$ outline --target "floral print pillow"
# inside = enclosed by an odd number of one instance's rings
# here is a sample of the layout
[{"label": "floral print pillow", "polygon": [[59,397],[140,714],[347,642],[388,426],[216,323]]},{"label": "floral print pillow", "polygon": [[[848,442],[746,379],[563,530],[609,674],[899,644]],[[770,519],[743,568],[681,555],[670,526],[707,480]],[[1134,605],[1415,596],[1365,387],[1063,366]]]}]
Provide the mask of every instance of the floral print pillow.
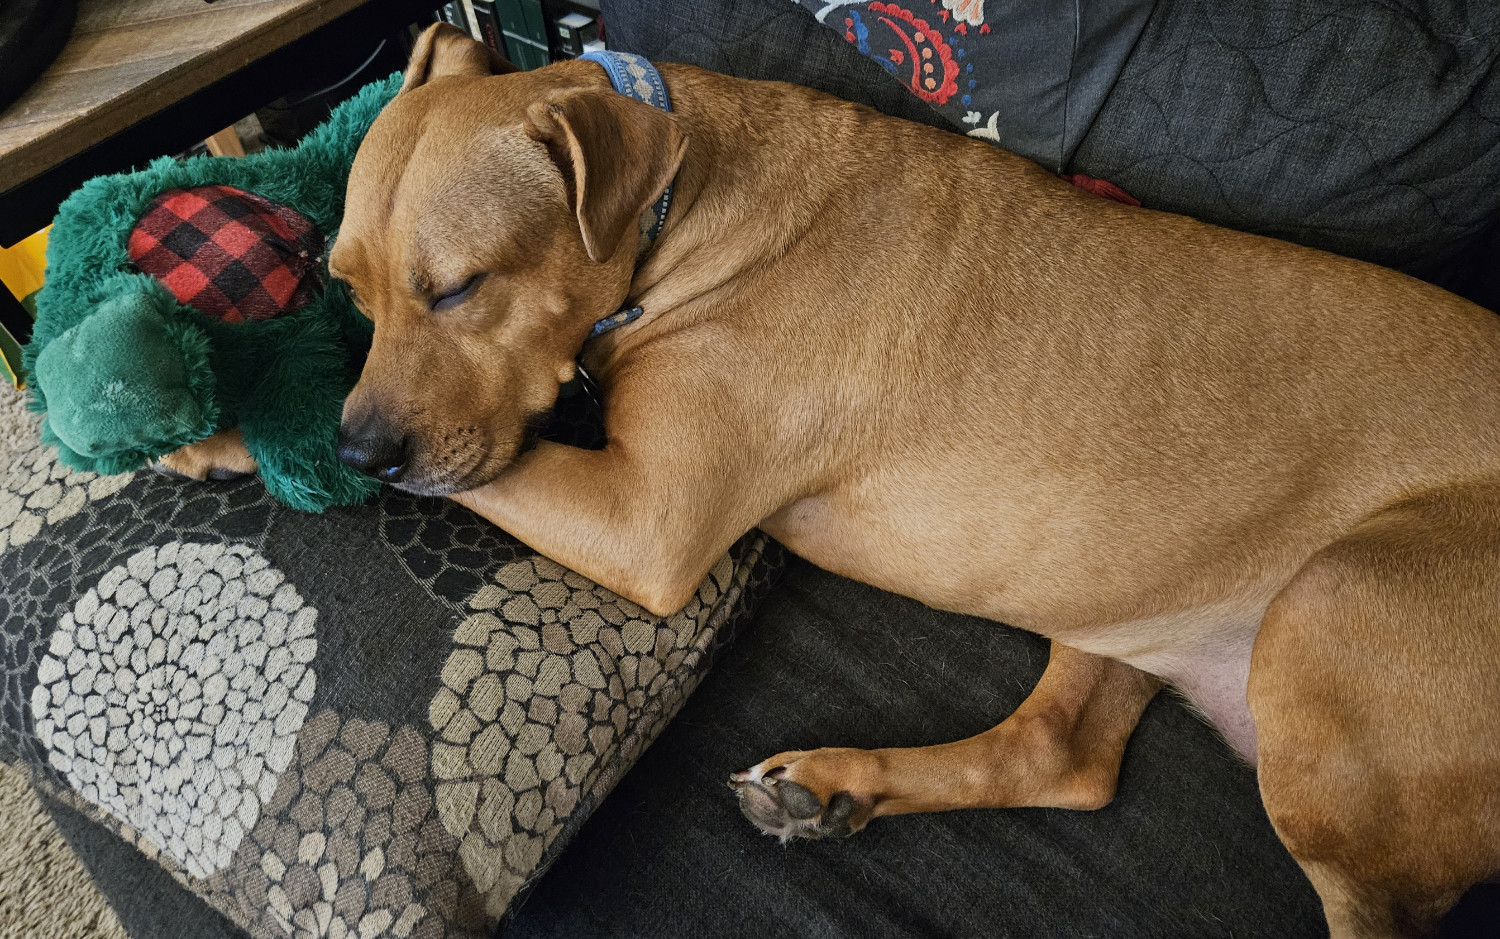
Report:
[{"label": "floral print pillow", "polygon": [[255,479],[211,485],[174,482],[150,473],[106,478],[68,471],[40,445],[12,457],[0,479],[0,748],[31,765],[38,786],[124,839],[251,936],[486,936],[680,706],[779,569],[777,546],[753,532],[722,557],[684,611],[663,620],[541,557],[460,507],[388,491],[375,504],[308,516],[275,504]]}]

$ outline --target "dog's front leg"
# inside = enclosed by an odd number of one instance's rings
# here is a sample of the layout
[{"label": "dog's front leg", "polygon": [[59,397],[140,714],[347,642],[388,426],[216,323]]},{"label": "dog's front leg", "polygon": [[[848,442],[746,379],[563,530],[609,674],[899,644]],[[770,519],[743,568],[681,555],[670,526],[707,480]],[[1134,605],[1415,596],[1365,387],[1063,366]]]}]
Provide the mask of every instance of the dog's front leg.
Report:
[{"label": "dog's front leg", "polygon": [[200,481],[210,480],[223,481],[254,473],[258,470],[258,464],[245,446],[241,431],[237,427],[215,433],[209,437],[157,458],[151,465],[154,469],[167,475]]},{"label": "dog's front leg", "polygon": [[869,750],[834,748],[781,753],[730,779],[740,796],[742,810],[761,830],[782,838],[844,836],[859,830],[874,816],[968,808],[1050,807],[1098,809],[1112,800],[1125,746],[1145,706],[1161,686],[1160,681],[1128,665],[1052,643],[1049,665],[1031,694],[1009,718],[992,729],[963,741],[917,748]]},{"label": "dog's front leg", "polygon": [[637,603],[659,617],[670,615],[687,603],[715,561],[761,517],[753,511],[739,511],[726,500],[743,506],[746,487],[737,487],[734,500],[723,499],[725,475],[702,472],[704,467],[684,457],[646,461],[631,459],[622,449],[584,450],[544,441],[491,483],[449,497],[481,515],[542,554]]}]

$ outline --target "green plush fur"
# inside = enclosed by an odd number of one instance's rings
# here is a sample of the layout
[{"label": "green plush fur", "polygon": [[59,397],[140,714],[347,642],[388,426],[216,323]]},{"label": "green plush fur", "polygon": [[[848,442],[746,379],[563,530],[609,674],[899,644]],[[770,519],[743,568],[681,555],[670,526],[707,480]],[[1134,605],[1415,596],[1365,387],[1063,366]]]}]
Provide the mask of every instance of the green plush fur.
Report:
[{"label": "green plush fur", "polygon": [[241,157],[160,158],[141,171],[92,178],[62,204],[49,239],[46,281],[37,298],[37,323],[23,358],[36,410],[44,414],[43,436],[71,467],[103,473],[122,473],[220,430],[239,427],[269,491],[288,505],[311,511],[365,500],[378,486],[336,459],[336,441],[343,400],[356,378],[369,347],[370,329],[340,285],[333,284],[300,310],[265,321],[224,324],[181,304],[153,277],[132,270],[126,242],[139,217],[162,191],[208,185],[231,185],[298,210],[332,241],[342,217],[347,176],[357,147],[374,119],[400,86],[399,74],[365,87],[294,148]]}]

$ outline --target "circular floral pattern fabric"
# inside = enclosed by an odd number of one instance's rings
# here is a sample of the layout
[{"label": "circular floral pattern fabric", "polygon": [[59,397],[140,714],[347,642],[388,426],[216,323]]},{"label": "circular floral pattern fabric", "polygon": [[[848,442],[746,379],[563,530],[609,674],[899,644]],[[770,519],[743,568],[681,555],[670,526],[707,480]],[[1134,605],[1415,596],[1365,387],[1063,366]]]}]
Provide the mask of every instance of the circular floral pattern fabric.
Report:
[{"label": "circular floral pattern fabric", "polygon": [[25,544],[38,534],[44,524],[55,524],[78,513],[90,501],[101,499],[124,488],[133,478],[129,475],[100,476],[92,473],[74,471],[57,461],[51,447],[39,446],[17,455],[0,479],[0,551]]},{"label": "circular floral pattern fabric", "polygon": [[[8,751],[30,763],[44,766],[48,759],[30,731],[30,701],[38,665],[56,625],[83,592],[126,555],[142,547],[174,540],[260,544],[279,509],[258,479],[212,485],[176,483],[152,472],[102,477],[70,470],[58,463],[53,448],[36,443],[34,428],[11,453],[0,457],[0,491],[13,497],[29,491],[19,502],[21,509],[0,533],[0,593],[0,751]],[[51,508],[42,507],[53,499],[52,485],[60,490]],[[0,497],[11,508],[18,504]]]},{"label": "circular floral pattern fabric", "polygon": [[83,797],[137,830],[197,878],[228,866],[246,832],[252,829],[290,762],[317,683],[311,664],[317,649],[314,626],[318,614],[265,558],[246,545],[175,542],[140,550],[102,576],[62,618],[39,665],[30,703],[36,734],[51,766]]},{"label": "circular floral pattern fabric", "polygon": [[600,780],[604,766],[627,767],[683,703],[701,675],[703,661],[720,625],[713,616],[726,592],[742,590],[748,571],[724,556],[681,612],[664,620],[540,555],[504,565],[468,602],[473,612],[454,631],[455,647],[441,673],[442,686],[429,704],[429,723],[438,736],[431,745],[436,807],[445,829],[459,841],[458,855],[495,916],[501,915],[585,799],[603,797],[615,779]]},{"label": "circular floral pattern fabric", "polygon": [[262,817],[238,851],[232,866],[208,880],[208,899],[243,925],[255,939],[330,937],[334,939],[381,937],[436,939],[485,936],[492,925],[481,899],[458,868],[457,842],[432,815],[427,743],[415,728],[356,718],[345,720],[326,708],[307,720],[299,736],[293,770],[284,774]]}]

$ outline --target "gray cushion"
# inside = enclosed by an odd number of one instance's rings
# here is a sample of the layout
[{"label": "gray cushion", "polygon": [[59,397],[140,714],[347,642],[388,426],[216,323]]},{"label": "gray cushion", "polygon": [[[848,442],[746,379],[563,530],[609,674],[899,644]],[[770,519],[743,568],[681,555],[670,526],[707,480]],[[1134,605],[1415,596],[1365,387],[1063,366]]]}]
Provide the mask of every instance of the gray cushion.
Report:
[{"label": "gray cushion", "polygon": [[743,78],[789,81],[872,106],[888,114],[951,129],[955,126],[893,81],[879,65],[860,56],[839,37],[819,25],[807,11],[790,2],[677,3],[670,0],[605,0],[601,3],[611,49],[638,53],[658,61],[691,64]]},{"label": "gray cushion", "polygon": [[722,558],[684,611],[663,621],[545,559],[453,503],[385,492],[376,503],[311,516],[271,501],[256,478],[225,484],[176,483],[152,473],[102,478],[61,469],[50,450],[37,445],[0,470],[0,735],[6,752],[29,763],[46,794],[117,841],[135,846],[134,863],[156,862],[176,881],[254,937],[341,931],[424,937],[485,935],[524,885],[544,870],[697,684],[715,652],[770,583],[780,554],[762,534],[748,535]]},{"label": "gray cushion", "polygon": [[[1500,3],[1410,5],[1208,0],[1005,3],[970,0],[825,0],[670,3],[663,0],[604,0],[611,41],[618,48],[752,78],[785,80],[818,88],[888,113],[974,134],[1056,171],[1108,179],[1146,205],[1407,270],[1489,305],[1500,305],[1496,276],[1500,211]],[[920,59],[939,77],[950,60],[958,69],[953,90],[922,88],[929,74],[913,70]]]},{"label": "gray cushion", "polygon": [[[1190,216],[1424,274],[1500,214],[1500,3],[1348,4],[1330,0],[1297,3],[1160,0],[1105,105],[1074,156],[1073,170],[1109,179],[1153,207]],[[1498,266],[1493,247],[1485,265]]]}]

